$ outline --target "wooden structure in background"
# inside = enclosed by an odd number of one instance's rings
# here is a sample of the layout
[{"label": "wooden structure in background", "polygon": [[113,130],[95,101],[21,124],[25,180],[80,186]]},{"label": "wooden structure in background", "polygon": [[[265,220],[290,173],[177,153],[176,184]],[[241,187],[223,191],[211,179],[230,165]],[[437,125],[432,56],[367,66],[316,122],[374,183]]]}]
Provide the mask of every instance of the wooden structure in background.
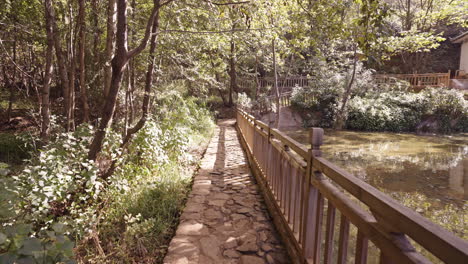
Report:
[{"label": "wooden structure in background", "polygon": [[[435,73],[413,74],[378,74],[374,75],[377,84],[391,84],[399,80],[407,81],[415,90],[420,90],[426,87],[449,87],[450,83],[450,71],[446,73]],[[252,78],[241,78],[237,80],[237,85],[241,91],[259,89],[263,90],[269,87],[274,87],[274,77],[263,77],[258,79]],[[290,76],[288,77],[278,78],[278,87],[281,94],[292,92],[292,88],[297,86],[302,87],[307,87],[313,79],[312,77],[304,76]],[[270,95],[272,95],[273,89],[271,89]]]},{"label": "wooden structure in background", "polygon": [[410,85],[414,88],[420,89],[426,87],[449,87],[450,81],[450,71],[446,73],[436,73],[414,74],[380,74],[374,75],[375,79],[378,84],[387,84],[395,83],[397,79],[409,82]]},{"label": "wooden structure in background", "polygon": [[[276,129],[272,128],[238,108],[237,113],[237,127],[240,134],[241,142],[247,154],[250,165],[264,196],[267,207],[294,263],[322,263],[329,264],[334,257],[339,264],[348,263],[351,259],[360,264],[367,263],[368,253],[376,253],[370,250],[370,241],[377,247],[379,263],[432,263],[426,257],[415,250],[412,240],[445,263],[465,263],[468,259],[468,243],[413,211],[403,206],[385,194],[321,157],[320,147],[323,141],[323,129],[313,128],[310,135],[310,148],[297,142]],[[350,231],[354,226],[357,230],[355,241]],[[348,250],[350,243],[356,243],[352,252]],[[338,233],[334,228],[339,225]],[[338,238],[338,244],[333,242]]]},{"label": "wooden structure in background", "polygon": [[[256,80],[255,78],[248,78],[250,79],[244,78],[238,79],[237,86],[242,90],[255,89],[259,88],[264,89],[268,87],[273,88],[274,86],[274,77],[260,77]],[[309,77],[305,76],[287,76],[289,77],[278,78],[278,87],[281,93],[290,92],[294,86],[304,87],[308,86],[310,81],[313,80]],[[270,90],[273,92],[273,89]]]}]

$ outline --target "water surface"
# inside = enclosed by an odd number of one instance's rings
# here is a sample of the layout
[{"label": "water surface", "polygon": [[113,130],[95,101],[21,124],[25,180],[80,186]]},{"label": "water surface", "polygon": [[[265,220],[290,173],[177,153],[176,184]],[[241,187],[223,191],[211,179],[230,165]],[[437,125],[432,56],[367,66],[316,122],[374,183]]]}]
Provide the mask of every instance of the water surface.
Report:
[{"label": "water surface", "polygon": [[[322,148],[323,156],[351,173],[384,192],[438,224],[453,232],[464,239],[468,239],[468,134],[425,136],[409,134],[359,132],[326,130]],[[302,143],[307,144],[309,130],[301,129],[299,130],[285,131],[288,135]]]}]

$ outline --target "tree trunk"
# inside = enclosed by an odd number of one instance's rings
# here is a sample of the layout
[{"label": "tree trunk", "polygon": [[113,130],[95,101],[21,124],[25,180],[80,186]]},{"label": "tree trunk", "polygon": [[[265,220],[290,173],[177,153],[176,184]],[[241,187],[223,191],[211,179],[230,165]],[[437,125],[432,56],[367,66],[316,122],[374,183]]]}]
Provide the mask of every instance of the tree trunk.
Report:
[{"label": "tree trunk", "polygon": [[276,54],[276,50],[275,39],[272,40],[273,60],[274,80],[274,85],[276,100],[276,118],[275,123],[276,127],[279,127],[280,117],[280,95],[278,85],[277,71]]},{"label": "tree trunk", "polygon": [[78,22],[80,26],[79,33],[79,52],[78,52],[80,68],[79,70],[80,82],[79,80],[80,87],[80,91],[81,99],[83,110],[83,122],[89,122],[89,107],[87,93],[85,77],[86,77],[85,72],[85,40],[86,24],[85,19],[86,15],[85,6],[85,0],[79,0],[79,17]]},{"label": "tree trunk", "polygon": [[348,101],[351,94],[352,88],[353,83],[354,83],[357,65],[358,58],[357,57],[357,47],[355,47],[354,52],[354,58],[352,75],[350,81],[344,94],[342,99],[342,103],[337,115],[334,126],[335,129],[342,129],[344,126],[345,120],[345,116],[344,116],[346,108],[347,102]]},{"label": "tree trunk", "polygon": [[151,89],[153,80],[153,76],[155,60],[155,55],[154,55],[156,48],[157,44],[156,39],[157,41],[157,32],[159,28],[159,4],[157,3],[158,10],[155,17],[152,28],[152,34],[151,38],[150,43],[149,57],[147,70],[146,74],[144,94],[142,106],[142,115],[141,117],[135,126],[128,130],[128,132],[122,144],[123,146],[128,143],[132,136],[134,134],[140,130],[144,125],[146,123],[149,111]]},{"label": "tree trunk", "polygon": [[[51,5],[50,12],[50,17],[53,30],[53,34],[52,34],[54,41],[54,45],[57,61],[57,66],[59,74],[63,92],[64,102],[64,115],[68,117],[68,112],[70,108],[70,99],[69,97],[70,93],[69,84],[69,80],[67,72],[66,62],[64,56],[59,32],[55,16],[55,11],[53,5],[53,0],[50,0]],[[67,119],[67,129],[69,123]]]},{"label": "tree trunk", "polygon": [[230,66],[229,72],[230,80],[229,99],[229,103],[228,101],[229,106],[233,106],[233,92],[238,89],[237,88],[237,83],[236,64],[236,56],[235,54],[236,50],[235,44],[233,40],[231,40],[231,52],[229,64]]},{"label": "tree trunk", "polygon": [[47,38],[46,61],[45,70],[44,81],[41,94],[42,94],[41,118],[41,138],[45,141],[47,141],[49,136],[50,122],[50,103],[49,98],[50,90],[50,86],[53,69],[53,62],[52,64],[54,40],[53,36],[52,15],[51,17],[52,9],[52,5],[51,0],[45,0],[45,12],[46,28]]},{"label": "tree trunk", "polygon": [[[8,102],[7,117],[7,123],[11,120],[13,108],[13,104],[15,99],[15,88],[19,88],[17,87],[16,74],[16,67],[13,65],[13,71],[12,75],[11,80],[9,83],[9,93],[10,93]],[[16,37],[15,35],[13,46],[13,56],[12,61],[14,65],[15,63],[16,65],[17,57],[17,44]],[[5,77],[7,78],[6,74]]]},{"label": "tree trunk", "polygon": [[127,0],[117,0],[117,23],[116,46],[115,56],[112,60],[112,75],[110,89],[105,101],[101,115],[101,119],[91,144],[88,154],[88,159],[92,160],[96,160],[98,154],[102,148],[102,144],[106,134],[106,131],[110,126],[114,113],[117,100],[117,96],[121,86],[123,71],[127,64],[128,60],[142,52],[146,47],[151,34],[151,29],[159,7],[159,0],[154,0],[158,5],[155,4],[147,25],[144,37],[138,46],[132,50],[128,51],[127,48],[127,36],[128,32],[127,25]]},{"label": "tree trunk", "polygon": [[115,40],[116,24],[116,0],[109,0],[107,19],[107,34],[105,54],[105,59],[106,61],[104,69],[104,92],[103,90],[104,100],[105,100],[109,93],[110,88],[112,79],[112,58],[114,54],[115,43],[114,38]]},{"label": "tree trunk", "polygon": [[[67,131],[73,131],[75,128],[74,116],[75,102],[75,82],[76,78],[77,58],[75,51],[75,41],[76,41],[75,37],[76,35],[73,29],[73,8],[71,2],[69,2],[70,14],[69,36],[68,51],[70,64],[68,69],[69,75],[69,88],[68,92],[69,92],[68,96],[69,102],[66,114],[67,123],[66,127]],[[77,25],[78,29],[78,23]]]},{"label": "tree trunk", "polygon": [[255,81],[256,85],[255,96],[255,101],[257,101],[261,91],[260,90],[260,84],[258,70],[258,57],[259,56],[255,55]]}]

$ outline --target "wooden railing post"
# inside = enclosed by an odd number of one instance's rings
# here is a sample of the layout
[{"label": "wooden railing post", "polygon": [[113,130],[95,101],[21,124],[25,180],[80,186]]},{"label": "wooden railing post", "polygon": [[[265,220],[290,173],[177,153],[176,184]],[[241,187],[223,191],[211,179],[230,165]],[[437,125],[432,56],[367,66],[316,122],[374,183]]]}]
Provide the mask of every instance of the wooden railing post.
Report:
[{"label": "wooden railing post", "polygon": [[311,128],[309,140],[311,145],[308,152],[306,176],[304,188],[304,194],[302,198],[303,202],[302,211],[302,220],[301,239],[303,247],[304,255],[307,258],[311,257],[316,258],[317,246],[320,243],[316,243],[317,235],[316,230],[318,230],[317,225],[320,221],[317,222],[321,198],[317,188],[311,188],[311,180],[314,173],[312,166],[313,158],[321,156],[321,152],[320,147],[323,143],[323,128]]}]

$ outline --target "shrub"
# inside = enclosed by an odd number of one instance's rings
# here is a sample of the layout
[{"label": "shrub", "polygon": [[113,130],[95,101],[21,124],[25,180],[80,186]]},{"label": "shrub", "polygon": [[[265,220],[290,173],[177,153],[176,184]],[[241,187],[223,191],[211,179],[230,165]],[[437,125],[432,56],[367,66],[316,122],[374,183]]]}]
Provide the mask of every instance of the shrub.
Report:
[{"label": "shrub", "polygon": [[239,93],[237,99],[237,105],[242,108],[245,109],[251,109],[253,105],[252,102],[251,98],[245,93]]},{"label": "shrub", "polygon": [[[348,65],[344,64],[339,67],[336,67],[330,64],[322,64],[316,68],[311,83],[306,87],[294,87],[291,99],[292,106],[304,113],[306,126],[313,125],[325,127],[331,127],[335,120],[338,110],[341,106],[341,103],[344,92],[348,85],[352,74],[352,68]],[[355,79],[353,84],[351,96],[363,94],[376,88],[373,81],[372,71],[364,68],[361,63],[358,63],[356,71]]]},{"label": "shrub", "polygon": [[346,126],[351,129],[371,131],[413,131],[420,122],[425,109],[425,97],[421,94],[415,94],[396,91],[393,92],[373,93],[362,96],[357,96],[351,99],[349,103],[349,111]]},{"label": "shrub", "polygon": [[[41,150],[37,158],[32,159],[19,176],[14,177],[16,189],[21,199],[20,206],[24,212],[28,213],[27,219],[37,227],[44,230],[58,222],[65,223],[73,227],[74,231],[79,234],[85,231],[94,217],[93,211],[104,183],[98,176],[98,169],[95,163],[87,159],[88,147],[92,138],[93,132],[90,126],[82,125],[74,132],[61,134],[56,139]],[[109,146],[108,137],[104,145],[105,151]]]},{"label": "shrub", "polygon": [[7,133],[0,133],[0,162],[13,163],[21,163],[21,161],[30,157],[30,152],[32,149],[30,138],[27,137],[27,135],[22,135],[18,136],[13,134]]},{"label": "shrub", "polygon": [[371,92],[361,96],[356,96],[349,101],[349,110],[347,122],[347,128],[359,130],[376,131],[415,131],[420,123],[429,118],[433,119],[439,132],[445,132],[468,131],[468,105],[463,97],[463,93],[458,91],[438,88],[428,88],[419,93],[414,93],[396,90],[391,90],[380,93]]}]

